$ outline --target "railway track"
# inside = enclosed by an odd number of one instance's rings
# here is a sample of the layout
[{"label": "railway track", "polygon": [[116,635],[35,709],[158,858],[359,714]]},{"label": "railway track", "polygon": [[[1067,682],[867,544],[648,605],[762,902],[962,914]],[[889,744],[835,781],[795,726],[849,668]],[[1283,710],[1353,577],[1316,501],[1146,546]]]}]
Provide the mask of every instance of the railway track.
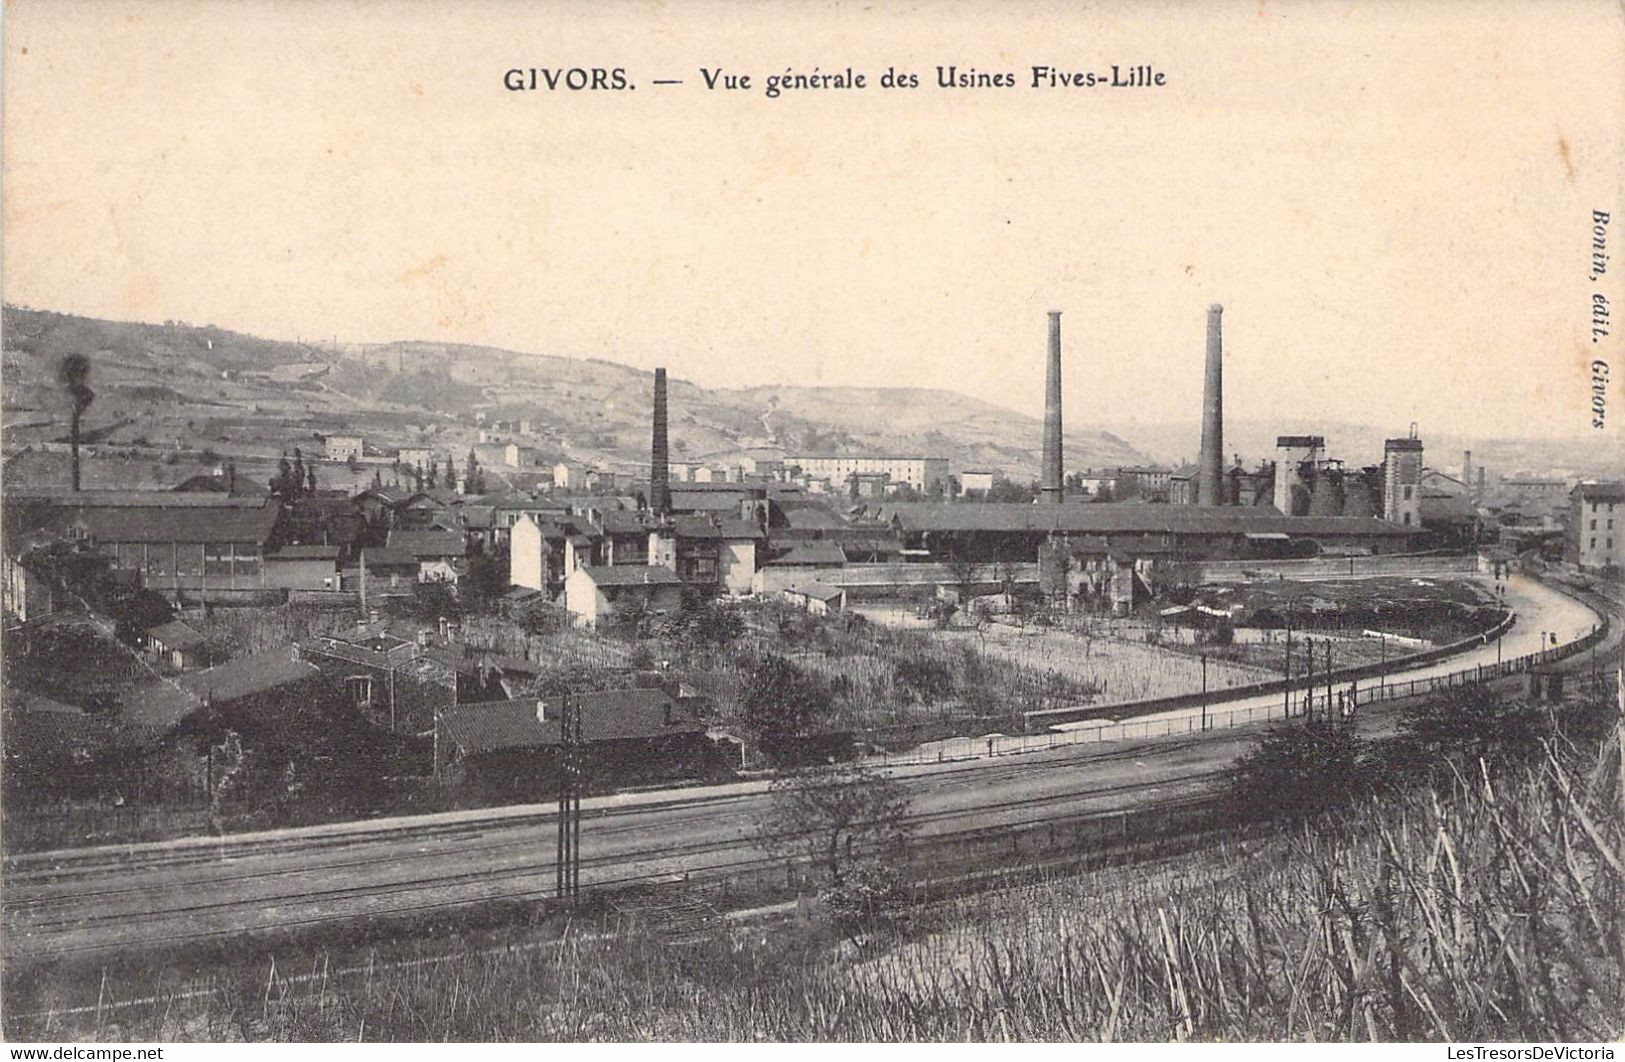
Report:
[{"label": "railway track", "polygon": [[[533,901],[552,894],[554,811],[538,806],[482,813],[459,813],[257,834],[26,854],[5,860],[3,918],[6,957],[17,961],[162,947],[247,933],[271,933],[378,917],[405,917],[474,904]],[[902,767],[892,772],[913,790],[918,843],[938,844],[1119,815],[1129,810],[1171,806],[1205,793],[1251,735],[1242,730],[1102,745],[1061,746],[1012,758]],[[766,869],[777,864],[753,828],[766,796],[766,783],[748,782],[723,787],[588,801],[582,828],[584,885],[609,888]],[[1564,665],[1577,671],[1585,665],[1577,657]]]},{"label": "railway track", "polygon": [[[276,932],[368,917],[402,917],[470,904],[538,900],[552,893],[552,817],[539,815],[498,827],[506,836],[482,836],[477,829],[466,832],[472,842],[447,848],[413,837],[414,850],[385,849],[311,864],[244,867],[245,860],[282,862],[286,852],[261,849],[251,856],[205,865],[193,853],[178,867],[148,862],[149,881],[110,884],[105,862],[89,873],[50,870],[45,879],[10,881],[4,907],[8,956],[16,960],[171,945],[247,932]],[[779,865],[752,828],[760,793],[706,800],[676,823],[668,812],[628,810],[583,823],[583,884],[599,888],[668,881],[675,875],[730,873]],[[921,844],[938,844],[996,828],[1009,831],[1119,813],[1126,808],[1153,805],[1171,790],[1185,797],[1209,785],[1221,773],[1212,767],[1160,772],[1149,778],[1065,786],[1055,791],[986,800],[971,799],[993,779],[1011,786],[1066,767],[1066,763],[1003,765],[972,780],[973,767],[934,773],[915,785],[917,803],[950,798],[949,806],[925,807],[911,817]],[[685,827],[708,815],[717,820],[685,837]],[[1116,750],[1111,759],[1119,762],[1147,749]]]}]

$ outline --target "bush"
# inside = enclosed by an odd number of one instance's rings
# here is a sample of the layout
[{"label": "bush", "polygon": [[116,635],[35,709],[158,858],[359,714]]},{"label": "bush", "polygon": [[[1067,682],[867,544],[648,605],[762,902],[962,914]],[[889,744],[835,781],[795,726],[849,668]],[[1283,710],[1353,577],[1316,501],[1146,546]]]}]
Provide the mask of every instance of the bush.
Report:
[{"label": "bush", "polygon": [[1355,733],[1351,721],[1277,724],[1269,730],[1255,749],[1230,768],[1229,797],[1237,813],[1249,818],[1306,817],[1347,805],[1371,790],[1376,775],[1366,745]]},{"label": "bush", "polygon": [[896,662],[895,671],[897,685],[919,702],[924,703],[951,695],[954,688],[952,672],[942,661],[926,657],[906,657]]},{"label": "bush", "polygon": [[765,654],[751,665],[742,698],[745,719],[767,743],[803,735],[828,714],[829,698],[826,691],[792,662],[774,654]]},{"label": "bush", "polygon": [[1453,763],[1500,762],[1542,755],[1542,740],[1555,735],[1556,723],[1544,709],[1479,685],[1448,689],[1406,710],[1400,721],[1399,738],[1392,746],[1390,756],[1399,765],[1422,763],[1438,771]]},{"label": "bush", "polygon": [[901,876],[892,865],[877,859],[862,859],[849,865],[839,879],[831,882],[821,891],[820,898],[834,925],[847,935],[854,938],[878,929],[894,926],[906,916],[910,900],[908,890]]}]

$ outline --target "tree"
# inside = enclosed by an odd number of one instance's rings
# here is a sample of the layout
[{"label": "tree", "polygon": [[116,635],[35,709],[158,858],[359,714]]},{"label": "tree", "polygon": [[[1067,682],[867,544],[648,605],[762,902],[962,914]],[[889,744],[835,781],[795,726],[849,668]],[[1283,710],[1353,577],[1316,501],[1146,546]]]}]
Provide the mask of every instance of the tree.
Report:
[{"label": "tree", "polygon": [[757,660],[751,668],[742,697],[744,719],[758,734],[771,756],[775,746],[782,747],[787,740],[806,735],[828,710],[829,698],[825,691],[790,660],[769,652]]},{"label": "tree", "polygon": [[1177,604],[1187,604],[1191,602],[1201,584],[1202,574],[1201,566],[1182,553],[1176,553],[1169,560],[1156,562],[1150,571],[1149,584],[1154,596],[1167,599]]},{"label": "tree", "polygon": [[687,636],[701,645],[718,646],[730,643],[737,639],[744,631],[744,624],[738,612],[715,601],[708,601],[688,611],[684,617]]},{"label": "tree", "polygon": [[987,501],[992,502],[1006,502],[1029,503],[1036,499],[1037,489],[1034,483],[1020,484],[999,476],[987,494]]},{"label": "tree", "polygon": [[839,885],[847,871],[857,862],[884,862],[902,848],[913,828],[909,820],[910,795],[904,785],[877,769],[856,761],[833,766],[781,774],[770,783],[768,807],[758,826],[763,847],[777,855],[801,857],[824,869],[831,883]]},{"label": "tree", "polygon": [[1310,816],[1348,804],[1370,789],[1375,778],[1371,760],[1351,721],[1316,722],[1277,724],[1261,738],[1257,746],[1230,769],[1230,795],[1238,813],[1258,818]]},{"label": "tree", "polygon": [[1394,748],[1395,758],[1439,766],[1451,760],[1474,765],[1480,758],[1489,763],[1544,755],[1542,740],[1554,736],[1555,728],[1552,718],[1540,707],[1482,686],[1472,685],[1446,689],[1407,709],[1400,720],[1399,739]]},{"label": "tree", "polygon": [[459,592],[467,598],[471,607],[478,608],[489,607],[499,600],[509,587],[510,557],[508,547],[502,546],[487,552],[476,553],[469,559],[467,572],[459,584]]},{"label": "tree", "polygon": [[982,565],[966,556],[960,549],[955,548],[945,566],[958,595],[958,604],[960,609],[968,614],[971,601],[982,578]]},{"label": "tree", "polygon": [[292,466],[285,452],[279,460],[277,474],[271,479],[269,485],[271,493],[285,503],[292,503],[296,490],[293,484],[293,473]]},{"label": "tree", "polygon": [[[454,489],[456,482],[456,469],[452,456],[448,453],[446,461],[444,476],[444,483],[448,489]],[[468,489],[465,482],[465,490]]]},{"label": "tree", "polygon": [[76,492],[81,489],[80,440],[82,415],[94,401],[95,393],[89,386],[90,362],[86,355],[78,353],[69,353],[63,357],[58,367],[58,380],[68,395],[70,404],[71,488]]}]

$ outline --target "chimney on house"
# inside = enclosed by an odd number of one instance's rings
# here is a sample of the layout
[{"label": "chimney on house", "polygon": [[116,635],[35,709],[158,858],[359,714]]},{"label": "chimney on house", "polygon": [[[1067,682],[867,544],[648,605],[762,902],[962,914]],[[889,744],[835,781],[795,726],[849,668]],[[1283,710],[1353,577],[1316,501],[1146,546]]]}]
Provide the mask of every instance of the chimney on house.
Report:
[{"label": "chimney on house", "polygon": [[1060,311],[1049,311],[1049,341],[1042,468],[1040,499],[1044,504],[1060,504],[1064,496],[1062,435],[1063,431],[1061,373]]},{"label": "chimney on house", "polygon": [[1222,485],[1223,427],[1221,305],[1215,303],[1208,308],[1207,338],[1201,444],[1197,474],[1197,504],[1204,506],[1218,506],[1223,504]]},{"label": "chimney on house", "polygon": [[663,367],[654,369],[653,425],[652,430],[650,491],[649,503],[651,511],[655,516],[665,516],[670,512],[669,457],[667,427],[667,390],[666,371]]},{"label": "chimney on house", "polygon": [[1462,481],[1467,488],[1470,495],[1473,487],[1473,478],[1471,454],[1471,450],[1463,450],[1463,468]]}]

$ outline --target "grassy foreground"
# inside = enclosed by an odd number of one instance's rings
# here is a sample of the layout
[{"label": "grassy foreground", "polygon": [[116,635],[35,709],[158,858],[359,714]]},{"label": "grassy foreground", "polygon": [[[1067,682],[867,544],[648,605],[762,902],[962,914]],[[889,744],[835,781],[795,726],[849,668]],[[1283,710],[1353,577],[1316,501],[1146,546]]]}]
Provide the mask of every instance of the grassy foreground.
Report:
[{"label": "grassy foreground", "polygon": [[1625,788],[1625,741],[1617,730],[1595,753],[1566,748],[1496,774],[1470,771],[1291,827],[1268,839],[1155,863],[1070,876],[917,908],[895,927],[851,938],[814,915],[779,924],[712,928],[680,943],[652,936],[568,932],[562,939],[492,950],[458,939],[438,941],[443,961],[379,964],[363,973],[328,976],[325,961],[294,982],[247,967],[198,997],[165,999],[120,1011],[8,1023],[11,1035],[126,1039],[451,1040],[1081,1040],[1258,1039],[1585,1040],[1617,1038],[1625,1015]]}]

